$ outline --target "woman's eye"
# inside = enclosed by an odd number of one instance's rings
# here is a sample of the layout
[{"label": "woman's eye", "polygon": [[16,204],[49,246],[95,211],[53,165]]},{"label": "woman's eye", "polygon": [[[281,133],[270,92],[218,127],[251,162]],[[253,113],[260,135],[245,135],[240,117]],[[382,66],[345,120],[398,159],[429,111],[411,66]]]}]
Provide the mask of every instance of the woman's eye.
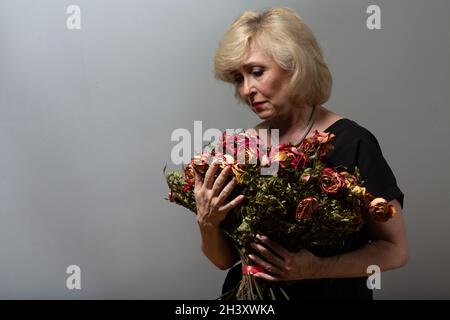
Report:
[{"label": "woman's eye", "polygon": [[[264,74],[264,70],[260,69],[255,69],[251,71],[251,75],[256,78],[262,76]],[[233,79],[234,83],[238,84],[242,83],[243,79],[243,76],[241,75],[235,75]]]},{"label": "woman's eye", "polygon": [[251,73],[256,77],[258,77],[263,75],[264,71],[262,70],[255,70]]},{"label": "woman's eye", "polygon": [[234,82],[237,83],[238,83],[242,82],[242,77],[240,76],[238,76],[234,78]]}]

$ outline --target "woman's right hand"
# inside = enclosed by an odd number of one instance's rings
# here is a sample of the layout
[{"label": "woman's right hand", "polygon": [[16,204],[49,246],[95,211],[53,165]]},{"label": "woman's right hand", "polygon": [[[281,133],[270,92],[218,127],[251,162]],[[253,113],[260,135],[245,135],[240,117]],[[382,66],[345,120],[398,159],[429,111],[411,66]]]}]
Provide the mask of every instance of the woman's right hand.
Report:
[{"label": "woman's right hand", "polygon": [[215,174],[219,166],[218,163],[214,163],[209,166],[203,181],[201,176],[194,168],[195,182],[194,192],[195,196],[197,211],[197,218],[198,224],[202,227],[219,227],[221,222],[225,219],[227,213],[233,208],[239,205],[243,201],[244,196],[240,195],[227,203],[225,203],[226,198],[230,195],[237,183],[235,176],[224,188],[223,186],[230,171],[230,167],[226,166],[214,181]]}]

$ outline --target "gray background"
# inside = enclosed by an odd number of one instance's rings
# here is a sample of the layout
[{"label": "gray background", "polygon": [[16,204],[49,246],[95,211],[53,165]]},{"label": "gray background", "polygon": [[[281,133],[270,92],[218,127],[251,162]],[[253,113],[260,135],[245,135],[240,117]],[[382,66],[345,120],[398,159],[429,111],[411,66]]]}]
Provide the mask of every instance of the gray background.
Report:
[{"label": "gray background", "polygon": [[[203,128],[247,128],[258,122],[256,116],[235,101],[231,87],[212,79],[213,55],[220,38],[234,18],[247,9],[257,10],[282,5],[295,9],[309,24],[323,48],[334,78],[333,94],[326,107],[356,121],[375,133],[405,195],[405,211],[411,258],[407,267],[382,274],[382,287],[374,297],[387,299],[450,298],[449,207],[449,110],[450,42],[448,38],[450,2],[446,0],[388,0],[230,1],[140,1],[58,0],[34,1],[0,0],[0,298],[56,299],[212,299],[218,296],[226,272],[217,269],[201,254],[199,234],[194,216],[186,210],[164,200],[167,190],[161,171],[175,143],[170,141],[171,132],[178,127],[193,130],[193,120],[203,120]],[[366,9],[370,3],[381,6],[382,30],[371,31],[366,28]],[[66,267],[72,264],[81,266],[81,290],[66,290]],[[68,31],[66,9],[71,3],[81,6],[81,30]]]}]

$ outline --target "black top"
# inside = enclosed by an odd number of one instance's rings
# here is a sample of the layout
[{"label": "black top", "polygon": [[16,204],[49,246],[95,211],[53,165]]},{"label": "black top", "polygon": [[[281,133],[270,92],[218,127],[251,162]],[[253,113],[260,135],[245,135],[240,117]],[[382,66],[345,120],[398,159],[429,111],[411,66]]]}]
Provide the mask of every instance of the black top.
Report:
[{"label": "black top", "polygon": [[[344,118],[337,121],[324,131],[335,133],[334,150],[323,160],[329,167],[337,167],[338,171],[346,170],[352,174],[356,166],[358,167],[365,187],[374,197],[381,197],[389,201],[397,199],[403,208],[404,195],[397,185],[396,179],[384,157],[378,142],[374,135],[368,130],[351,120]],[[372,290],[368,289],[366,283],[367,277],[360,278],[316,279],[300,280],[282,286],[292,300],[315,299],[358,299],[373,300]],[[318,248],[311,251],[318,256],[331,256],[355,250],[361,247],[370,241],[367,229],[363,227],[361,231],[345,239],[342,246],[330,248]],[[223,285],[222,294],[236,287],[242,276],[241,271],[241,262],[230,269]]]}]

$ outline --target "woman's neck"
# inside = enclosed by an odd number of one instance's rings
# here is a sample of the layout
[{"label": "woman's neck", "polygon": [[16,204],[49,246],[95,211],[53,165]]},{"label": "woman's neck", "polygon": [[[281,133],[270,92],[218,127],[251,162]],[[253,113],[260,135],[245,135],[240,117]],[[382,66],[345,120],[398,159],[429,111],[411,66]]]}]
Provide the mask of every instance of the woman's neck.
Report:
[{"label": "woman's neck", "polygon": [[280,142],[283,140],[288,140],[292,137],[296,138],[297,137],[301,136],[307,127],[313,110],[313,105],[304,104],[298,106],[289,108],[289,113],[281,114],[275,118],[268,120],[268,129],[279,129],[279,134]]}]

